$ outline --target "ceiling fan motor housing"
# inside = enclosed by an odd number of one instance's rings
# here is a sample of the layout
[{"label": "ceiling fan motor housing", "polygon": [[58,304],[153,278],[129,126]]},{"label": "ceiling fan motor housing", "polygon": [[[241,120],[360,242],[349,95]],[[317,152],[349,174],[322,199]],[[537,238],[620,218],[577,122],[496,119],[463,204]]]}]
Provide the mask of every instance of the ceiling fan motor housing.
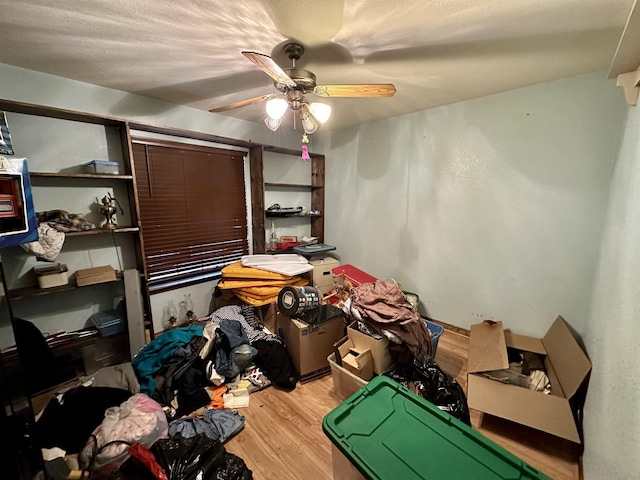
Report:
[{"label": "ceiling fan motor housing", "polygon": [[[315,74],[307,70],[295,68],[291,68],[289,69],[283,69],[286,74],[296,83],[296,87],[293,87],[296,90],[300,90],[306,93],[312,92],[316,85],[316,78]],[[292,89],[293,88],[286,85],[278,82],[274,82],[276,89],[284,93]]]},{"label": "ceiling fan motor housing", "polygon": [[304,103],[304,98],[302,90],[292,89],[286,93],[288,102],[291,109],[295,110],[299,109],[302,103]]},{"label": "ceiling fan motor housing", "polygon": [[291,68],[286,68],[282,70],[295,82],[296,86],[292,88],[288,85],[277,82],[274,82],[276,89],[286,94],[292,90],[298,90],[304,93],[312,92],[316,85],[316,77],[313,72],[303,69],[296,68],[296,61],[299,60],[304,52],[304,47],[298,43],[293,42],[285,45],[283,49],[293,64]]}]

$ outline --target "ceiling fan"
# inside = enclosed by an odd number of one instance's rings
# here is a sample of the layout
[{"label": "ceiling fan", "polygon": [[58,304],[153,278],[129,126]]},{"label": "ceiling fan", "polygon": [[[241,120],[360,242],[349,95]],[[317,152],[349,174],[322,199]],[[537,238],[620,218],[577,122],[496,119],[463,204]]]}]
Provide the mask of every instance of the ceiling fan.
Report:
[{"label": "ceiling fan", "polygon": [[305,94],[314,94],[320,97],[366,97],[377,98],[393,96],[396,90],[393,84],[340,84],[318,85],[316,81],[316,75],[308,70],[297,68],[296,63],[304,52],[304,47],[298,43],[292,42],[286,44],[283,49],[288,58],[292,61],[292,67],[283,69],[269,55],[248,51],[242,51],[243,55],[261,69],[274,80],[274,86],[281,94],[266,94],[208,110],[216,113],[267,101],[266,107],[267,115],[264,123],[273,131],[277,130],[281,123],[287,108],[298,112],[306,135],[315,132],[320,124],[327,121],[331,113],[331,106],[320,102],[307,102]]}]

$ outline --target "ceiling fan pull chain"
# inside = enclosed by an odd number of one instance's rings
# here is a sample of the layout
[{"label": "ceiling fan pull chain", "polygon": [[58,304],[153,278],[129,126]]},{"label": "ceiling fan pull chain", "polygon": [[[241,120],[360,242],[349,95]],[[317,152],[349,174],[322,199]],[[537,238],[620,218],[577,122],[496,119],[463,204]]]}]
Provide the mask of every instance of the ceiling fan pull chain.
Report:
[{"label": "ceiling fan pull chain", "polygon": [[302,142],[302,154],[301,158],[307,163],[310,159],[307,143],[308,145],[309,141],[308,137],[306,133],[304,133],[301,140]]},{"label": "ceiling fan pull chain", "polygon": [[302,161],[303,159],[306,163],[307,162],[311,159],[309,155],[308,148],[306,144],[303,144],[302,147]]}]

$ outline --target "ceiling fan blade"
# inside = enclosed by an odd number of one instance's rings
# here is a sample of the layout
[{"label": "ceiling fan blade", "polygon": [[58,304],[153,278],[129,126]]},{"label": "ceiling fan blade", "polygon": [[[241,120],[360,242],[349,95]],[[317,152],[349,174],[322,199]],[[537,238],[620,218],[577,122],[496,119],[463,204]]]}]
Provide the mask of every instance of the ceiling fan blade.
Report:
[{"label": "ceiling fan blade", "polygon": [[275,94],[266,94],[260,96],[236,102],[226,105],[219,107],[214,108],[209,110],[209,112],[218,113],[245,106],[263,102],[267,101],[275,97]]},{"label": "ceiling fan blade", "polygon": [[319,85],[314,88],[314,94],[325,97],[392,97],[396,91],[394,84],[355,84],[351,85],[347,84],[345,85]]},{"label": "ceiling fan blade", "polygon": [[283,71],[281,67],[277,65],[270,56],[255,52],[243,51],[242,54],[277,82],[291,87],[295,87],[296,83]]}]

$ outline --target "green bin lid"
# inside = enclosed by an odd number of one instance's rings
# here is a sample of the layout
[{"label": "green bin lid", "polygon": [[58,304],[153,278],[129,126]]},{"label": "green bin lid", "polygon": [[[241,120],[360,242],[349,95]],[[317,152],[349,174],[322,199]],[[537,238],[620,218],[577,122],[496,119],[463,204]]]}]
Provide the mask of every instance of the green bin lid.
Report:
[{"label": "green bin lid", "polygon": [[548,479],[548,477],[459,420],[385,376],[377,376],[323,418],[323,430],[333,443],[368,480],[457,479],[492,480],[497,479]]}]

